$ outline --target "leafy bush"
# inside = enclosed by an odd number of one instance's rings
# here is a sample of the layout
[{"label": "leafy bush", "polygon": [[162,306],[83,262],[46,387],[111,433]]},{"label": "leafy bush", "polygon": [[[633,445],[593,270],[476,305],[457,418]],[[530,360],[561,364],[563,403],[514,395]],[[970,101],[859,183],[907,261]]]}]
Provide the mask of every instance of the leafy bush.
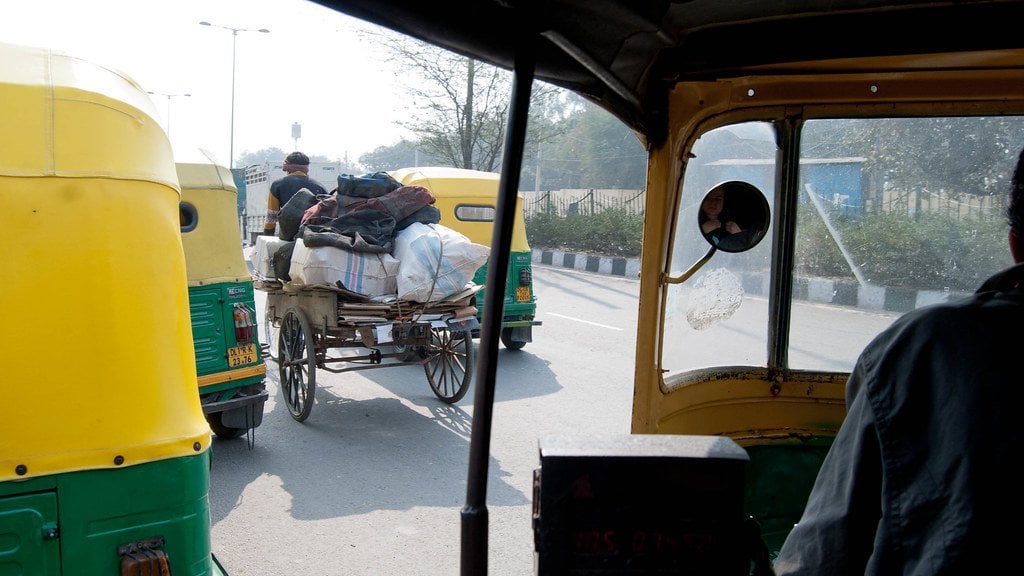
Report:
[{"label": "leafy bush", "polygon": [[[857,268],[869,283],[884,286],[898,286],[965,291],[976,289],[992,271],[1008,266],[1011,262],[1006,245],[1006,223],[1001,219],[955,218],[945,214],[924,213],[914,216],[904,212],[861,215],[830,214],[831,224],[846,250],[846,257],[821,217],[808,208],[802,208],[799,214],[795,259],[796,275],[801,276],[856,279],[853,268]],[[640,255],[643,232],[643,216],[619,209],[610,209],[599,213],[567,216],[539,213],[526,217],[527,234],[532,247],[607,256],[636,257]]]},{"label": "leafy bush", "polygon": [[947,215],[926,213],[915,216],[902,212],[875,214],[865,217],[833,215],[833,226],[846,251],[846,256],[821,219],[807,211],[799,215],[795,266],[798,275],[854,279],[855,266],[872,285],[922,287],[933,289],[973,290],[994,270],[1004,267],[1010,263],[1005,238],[1005,224],[1002,220],[957,219]]},{"label": "leafy bush", "polygon": [[595,214],[560,216],[555,214],[537,213],[526,218],[527,233],[531,246],[539,248],[584,252],[590,254],[623,257],[638,257],[640,254],[643,230],[643,216],[623,209],[609,209]]}]

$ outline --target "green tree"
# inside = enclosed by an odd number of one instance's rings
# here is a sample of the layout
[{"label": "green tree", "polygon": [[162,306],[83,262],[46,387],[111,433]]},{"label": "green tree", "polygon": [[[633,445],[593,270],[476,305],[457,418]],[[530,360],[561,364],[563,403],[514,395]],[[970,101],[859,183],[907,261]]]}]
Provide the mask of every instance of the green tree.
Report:
[{"label": "green tree", "polygon": [[[803,156],[808,157],[827,157],[837,155],[837,150],[856,151],[865,158],[864,167],[871,189],[878,190],[885,186],[903,190],[942,190],[952,194],[988,195],[1005,193],[1016,152],[1024,140],[1024,125],[1012,119],[991,117],[987,118],[905,118],[884,122],[844,119],[814,121],[813,128],[804,131]],[[959,189],[958,182],[972,182],[971,190]]]},{"label": "green tree", "polygon": [[266,162],[273,162],[282,161],[288,153],[276,147],[272,147],[254,151],[244,151],[238,158],[237,165],[241,167],[257,164],[262,164]]},{"label": "green tree", "polygon": [[358,161],[364,168],[366,172],[386,171],[409,167],[433,165],[447,165],[422,150],[418,143],[403,139],[397,143],[389,146],[380,146],[375,149],[360,156]]},{"label": "green tree", "polygon": [[540,164],[538,189],[581,188],[616,188],[639,189],[643,188],[646,176],[646,152],[635,135],[622,123],[606,111],[596,105],[574,95],[574,101],[564,106],[565,114],[552,120],[552,136],[541,143],[535,160]]},{"label": "green tree", "polygon": [[[239,156],[238,162],[238,166],[242,167],[269,162],[281,162],[292,151],[286,152],[276,147],[271,147],[253,152],[245,151]],[[322,155],[310,155],[311,162],[320,162],[327,163],[340,162],[342,172],[355,173],[359,168],[352,163],[327,157]]]}]

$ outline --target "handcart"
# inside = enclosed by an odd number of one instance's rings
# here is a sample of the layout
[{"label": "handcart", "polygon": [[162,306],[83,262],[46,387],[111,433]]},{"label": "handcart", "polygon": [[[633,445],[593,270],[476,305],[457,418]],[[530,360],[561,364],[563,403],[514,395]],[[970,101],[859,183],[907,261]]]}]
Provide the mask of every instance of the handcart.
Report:
[{"label": "handcart", "polygon": [[293,288],[274,281],[257,281],[255,287],[267,293],[266,322],[278,329],[276,356],[283,398],[293,419],[300,422],[308,418],[314,403],[317,368],[334,373],[394,366],[422,364],[431,390],[442,402],[455,403],[465,396],[472,378],[474,350],[472,331],[479,329],[473,297],[480,287],[470,288],[443,301],[424,304],[405,301],[378,303],[361,294],[325,286]]}]

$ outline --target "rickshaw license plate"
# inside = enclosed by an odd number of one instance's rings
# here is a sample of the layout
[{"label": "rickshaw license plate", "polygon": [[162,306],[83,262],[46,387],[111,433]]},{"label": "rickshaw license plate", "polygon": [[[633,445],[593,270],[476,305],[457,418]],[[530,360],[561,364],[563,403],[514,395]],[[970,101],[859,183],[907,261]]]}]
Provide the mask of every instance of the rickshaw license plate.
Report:
[{"label": "rickshaw license plate", "polygon": [[530,287],[528,286],[520,286],[516,288],[516,302],[527,302],[531,300]]},{"label": "rickshaw license plate", "polygon": [[227,352],[228,364],[233,367],[248,364],[256,363],[259,359],[257,346],[253,343],[228,348]]}]

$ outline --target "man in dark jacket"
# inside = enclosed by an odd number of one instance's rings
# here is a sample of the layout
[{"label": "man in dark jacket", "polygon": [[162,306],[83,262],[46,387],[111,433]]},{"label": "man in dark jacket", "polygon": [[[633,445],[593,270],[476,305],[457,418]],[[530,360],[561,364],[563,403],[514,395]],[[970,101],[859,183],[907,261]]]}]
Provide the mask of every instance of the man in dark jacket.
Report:
[{"label": "man in dark jacket", "polygon": [[847,414],[822,466],[802,516],[783,545],[773,568],[778,575],[928,575],[1015,571],[1019,536],[1012,524],[1024,508],[1020,483],[1013,471],[1023,441],[1020,410],[1024,397],[1021,372],[1021,328],[1024,324],[1024,156],[1022,152],[1012,182],[1007,212],[1009,249],[1015,264],[990,278],[971,297],[910,312],[901,317],[867,346],[853,369],[846,387]]},{"label": "man in dark jacket", "polygon": [[310,160],[304,153],[296,151],[287,156],[283,165],[282,169],[288,175],[272,183],[268,197],[268,206],[264,229],[264,235],[275,235],[276,226],[281,208],[302,188],[306,188],[315,195],[324,195],[328,194],[327,190],[320,184],[308,176]]}]

